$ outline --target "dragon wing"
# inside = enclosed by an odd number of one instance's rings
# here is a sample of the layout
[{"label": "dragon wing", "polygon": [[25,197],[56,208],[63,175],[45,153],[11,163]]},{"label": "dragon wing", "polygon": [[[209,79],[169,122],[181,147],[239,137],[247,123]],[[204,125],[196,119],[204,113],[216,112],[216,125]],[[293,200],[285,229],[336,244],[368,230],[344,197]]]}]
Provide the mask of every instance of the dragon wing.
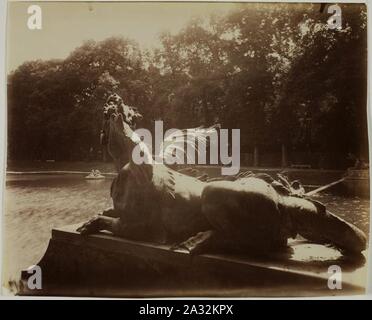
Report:
[{"label": "dragon wing", "polygon": [[[187,162],[185,163],[190,163],[189,160],[194,160],[189,158],[190,154],[193,154],[197,153],[201,150],[207,150],[208,139],[217,134],[217,129],[221,126],[219,124],[206,128],[200,127],[188,129],[179,130],[175,130],[169,134],[166,135],[162,144],[160,148],[161,152],[160,157],[166,163],[174,163],[174,162],[183,164],[186,155]],[[213,143],[218,143],[218,138],[216,142],[212,139],[210,139],[210,146],[213,147]]]}]

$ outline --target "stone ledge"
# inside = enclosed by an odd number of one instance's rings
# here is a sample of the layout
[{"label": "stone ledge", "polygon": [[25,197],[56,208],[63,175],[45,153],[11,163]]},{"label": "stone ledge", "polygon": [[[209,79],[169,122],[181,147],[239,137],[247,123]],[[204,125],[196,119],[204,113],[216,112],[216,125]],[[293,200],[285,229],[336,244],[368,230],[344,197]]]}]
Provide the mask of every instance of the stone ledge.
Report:
[{"label": "stone ledge", "polygon": [[[132,297],[137,296],[306,296],[350,294],[363,294],[366,281],[366,265],[364,256],[352,260],[343,258],[337,250],[297,239],[290,243],[287,252],[278,254],[269,258],[220,254],[191,255],[183,250],[171,251],[170,246],[129,240],[112,236],[109,232],[102,232],[96,235],[82,236],[75,231],[78,225],[52,229],[52,236],[46,253],[39,264],[43,271],[44,290],[40,294],[67,295],[120,296]],[[343,290],[329,290],[327,285],[329,276],[328,267],[335,264],[342,267]],[[35,294],[26,291],[24,294]]]}]

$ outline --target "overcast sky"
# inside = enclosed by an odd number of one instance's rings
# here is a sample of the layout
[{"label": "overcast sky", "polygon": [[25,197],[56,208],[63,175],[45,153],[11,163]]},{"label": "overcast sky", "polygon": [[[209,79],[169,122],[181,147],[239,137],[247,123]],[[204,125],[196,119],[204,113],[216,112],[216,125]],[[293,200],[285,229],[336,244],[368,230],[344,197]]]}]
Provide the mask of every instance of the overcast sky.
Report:
[{"label": "overcast sky", "polygon": [[[174,33],[178,31],[194,16],[205,16],[211,13],[225,14],[237,4],[221,3],[95,3],[70,3],[14,2],[8,4],[8,15],[7,26],[8,30],[7,45],[7,68],[8,72],[13,70],[25,61],[36,59],[65,58],[73,49],[82,44],[83,41],[88,39],[101,40],[111,36],[124,36],[134,39],[143,47],[150,48],[159,44],[158,35],[163,31],[168,30]],[[30,4],[39,4],[42,10],[42,30],[29,30],[27,26],[27,20],[29,16],[27,9]]]}]

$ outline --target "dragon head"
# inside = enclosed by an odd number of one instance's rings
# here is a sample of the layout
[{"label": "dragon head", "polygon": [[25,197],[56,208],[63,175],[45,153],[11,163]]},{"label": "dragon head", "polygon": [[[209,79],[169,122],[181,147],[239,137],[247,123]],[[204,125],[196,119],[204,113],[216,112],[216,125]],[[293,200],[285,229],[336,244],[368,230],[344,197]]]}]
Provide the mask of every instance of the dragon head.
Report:
[{"label": "dragon head", "polygon": [[100,139],[103,146],[107,147],[108,152],[112,157],[118,170],[126,163],[129,161],[129,150],[126,142],[124,130],[125,127],[129,128],[133,130],[137,126],[138,121],[142,119],[142,116],[136,108],[126,105],[121,97],[117,94],[111,94],[108,98],[103,107],[103,122]]}]

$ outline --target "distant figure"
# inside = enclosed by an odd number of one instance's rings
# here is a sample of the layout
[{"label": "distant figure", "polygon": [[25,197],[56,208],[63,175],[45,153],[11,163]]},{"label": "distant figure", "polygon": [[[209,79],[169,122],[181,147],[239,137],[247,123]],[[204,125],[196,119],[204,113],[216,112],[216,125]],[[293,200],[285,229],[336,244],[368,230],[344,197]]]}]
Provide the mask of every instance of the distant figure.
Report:
[{"label": "distant figure", "polygon": [[102,176],[101,172],[98,170],[94,170],[94,175],[97,176]]},{"label": "distant figure", "polygon": [[364,169],[368,169],[369,167],[369,163],[365,162],[363,159],[357,158],[359,159],[356,159],[355,163],[354,168],[360,170]]},{"label": "distant figure", "polygon": [[355,156],[354,154],[349,153],[348,158],[354,161],[354,165],[351,169],[359,170],[368,169],[369,169],[369,162],[364,160],[363,158]]}]

